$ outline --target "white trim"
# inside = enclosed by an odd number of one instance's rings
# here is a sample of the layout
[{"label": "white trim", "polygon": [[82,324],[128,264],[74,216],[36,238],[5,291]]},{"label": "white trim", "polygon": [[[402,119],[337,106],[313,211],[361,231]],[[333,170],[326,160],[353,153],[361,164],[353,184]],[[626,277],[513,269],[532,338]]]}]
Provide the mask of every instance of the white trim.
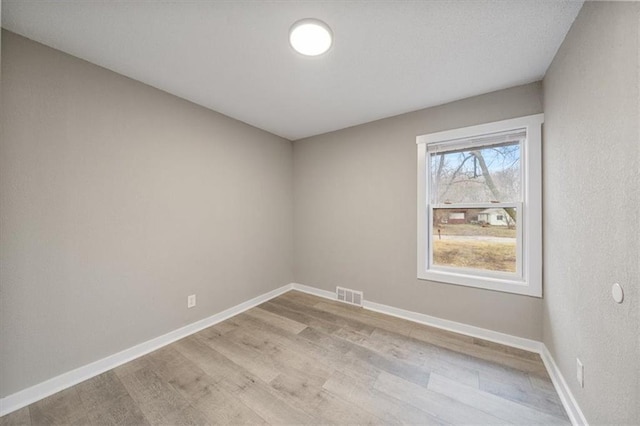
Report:
[{"label": "white trim", "polygon": [[[0,399],[0,416],[3,416],[55,393],[123,364],[245,311],[291,290],[295,290],[336,301],[336,293],[297,283],[291,283],[242,303],[219,313],[97,361],[68,372],[8,396]],[[538,353],[541,357],[564,407],[573,425],[588,425],[586,420],[563,376],[544,343],[470,325],[397,308],[382,304],[365,300],[362,308],[426,325]]]},{"label": "white trim", "polygon": [[429,221],[433,221],[431,217],[424,217],[431,211],[428,207],[427,196],[427,171],[428,169],[426,161],[426,144],[422,143],[417,146],[418,155],[417,162],[418,177],[417,175],[417,277],[419,278],[426,272],[426,267],[430,262],[428,258],[428,252],[427,241],[431,238],[429,235]]},{"label": "white trim", "polygon": [[538,341],[515,336],[487,329],[419,313],[397,308],[382,304],[365,300],[363,308],[425,325],[497,343],[537,353],[540,353],[542,343]]},{"label": "white trim", "polygon": [[530,126],[533,122],[538,121],[540,125],[544,120],[544,113],[537,114],[488,123],[442,131],[418,136],[416,139],[416,144],[429,144],[468,138],[472,136],[506,132],[510,130],[516,130]]},{"label": "white trim", "polygon": [[551,378],[555,388],[568,415],[570,420],[573,425],[589,425],[575,398],[551,354],[546,345],[542,344],[542,350],[540,354],[544,364]]},{"label": "white trim", "polygon": [[175,330],[99,360],[62,374],[18,392],[0,399],[0,416],[3,416],[53,394],[96,376],[167,345],[218,323],[278,296],[292,289],[294,284],[288,284],[279,288],[261,295],[218,313]]},{"label": "white trim", "polygon": [[306,293],[333,300],[337,300],[337,296],[335,292],[328,291],[309,286],[303,284],[295,283],[291,284],[293,290],[295,290]]},{"label": "white trim", "polygon": [[[362,307],[371,311],[378,312],[389,315],[393,317],[400,318],[464,335],[474,337],[533,352],[541,353],[543,343],[536,340],[527,339],[491,330],[440,318],[416,312],[409,311],[380,303],[372,302],[364,299]],[[326,299],[336,300],[335,293],[302,284],[292,283],[293,290],[296,290],[322,297]]]},{"label": "white trim", "polygon": [[[541,353],[542,342],[519,337],[466,324],[440,318],[424,314],[406,310],[375,302],[363,300],[363,308],[369,310],[385,314],[399,318],[453,332],[494,342],[537,353]],[[336,300],[336,294],[332,292],[312,287],[297,283],[292,283],[292,289],[332,300]]]},{"label": "white trim", "polygon": [[[417,136],[416,139],[418,156],[417,161],[417,279],[479,288],[542,298],[542,230],[541,149],[541,128],[544,121],[544,113]],[[429,176],[430,163],[427,157],[429,147],[434,144],[448,149],[452,146],[472,147],[474,138],[521,129],[526,133],[526,141],[520,141],[521,174],[523,183],[521,205],[518,209],[517,274],[509,278],[493,277],[484,272],[480,273],[459,268],[453,271],[443,271],[433,266],[432,255],[432,208],[436,207],[428,195],[431,191]],[[465,207],[465,203],[453,203],[446,208]],[[510,203],[500,203],[496,206],[507,205]]]},{"label": "white trim", "polygon": [[[588,425],[586,419],[549,351],[543,342],[519,337],[462,323],[402,309],[370,301],[364,300],[362,308],[418,323],[453,332],[537,353],[541,356],[543,362],[551,378],[552,382],[573,425]],[[297,283],[292,283],[292,289],[336,301],[336,295],[329,291],[323,290]]]}]

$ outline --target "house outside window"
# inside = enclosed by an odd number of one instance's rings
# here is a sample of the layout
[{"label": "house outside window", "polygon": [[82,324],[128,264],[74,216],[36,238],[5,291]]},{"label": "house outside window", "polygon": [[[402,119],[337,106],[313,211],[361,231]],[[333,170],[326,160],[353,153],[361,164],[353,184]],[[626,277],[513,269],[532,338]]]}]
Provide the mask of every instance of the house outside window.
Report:
[{"label": "house outside window", "polygon": [[541,129],[543,114],[418,136],[418,278],[428,280],[541,297]]}]

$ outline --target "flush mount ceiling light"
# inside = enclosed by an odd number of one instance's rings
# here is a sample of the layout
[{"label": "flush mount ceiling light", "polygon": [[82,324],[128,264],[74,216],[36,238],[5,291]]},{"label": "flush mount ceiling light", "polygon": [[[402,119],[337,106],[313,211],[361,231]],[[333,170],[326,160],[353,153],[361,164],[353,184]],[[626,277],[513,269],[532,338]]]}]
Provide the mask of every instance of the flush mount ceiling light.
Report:
[{"label": "flush mount ceiling light", "polygon": [[331,30],[327,24],[319,20],[310,18],[297,21],[291,28],[289,34],[289,41],[292,47],[298,52],[307,56],[315,56],[323,54],[331,47],[333,39]]}]

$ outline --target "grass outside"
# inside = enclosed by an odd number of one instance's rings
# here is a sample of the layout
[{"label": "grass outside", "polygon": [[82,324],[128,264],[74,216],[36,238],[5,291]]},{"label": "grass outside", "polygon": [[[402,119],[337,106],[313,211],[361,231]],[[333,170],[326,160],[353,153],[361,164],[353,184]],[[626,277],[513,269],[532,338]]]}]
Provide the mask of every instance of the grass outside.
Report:
[{"label": "grass outside", "polygon": [[434,233],[437,238],[437,230],[441,229],[441,235],[464,236],[485,236],[509,238],[516,238],[516,229],[510,229],[505,226],[488,226],[484,227],[480,225],[470,224],[443,224],[439,225],[434,225]]},{"label": "grass outside", "polygon": [[515,240],[512,242],[503,242],[475,240],[439,240],[434,235],[433,244],[434,263],[437,265],[481,269],[495,271],[512,272],[516,272],[516,245]]}]

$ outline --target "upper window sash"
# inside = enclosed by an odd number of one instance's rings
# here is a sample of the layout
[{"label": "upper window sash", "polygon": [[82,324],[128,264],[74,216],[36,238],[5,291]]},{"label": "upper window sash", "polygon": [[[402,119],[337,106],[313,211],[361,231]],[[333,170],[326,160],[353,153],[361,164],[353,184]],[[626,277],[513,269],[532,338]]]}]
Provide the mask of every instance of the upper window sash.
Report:
[{"label": "upper window sash", "polygon": [[523,143],[526,135],[522,134],[516,141],[511,138],[497,142],[495,139],[479,146],[471,144],[475,138],[465,138],[466,145],[461,145],[456,140],[454,149],[447,149],[450,145],[444,145],[442,150],[434,150],[427,154],[426,162],[428,178],[430,182],[427,201],[434,204],[487,203],[510,202],[518,202],[522,200],[524,174],[523,165]]},{"label": "upper window sash", "polygon": [[[442,146],[443,144],[452,143],[457,140],[464,141],[472,140],[476,137],[481,136],[478,139],[496,134],[507,134],[510,132],[516,132],[526,130],[528,135],[531,131],[531,126],[540,125],[543,121],[543,114],[538,114],[534,115],[494,122],[444,131],[421,135],[416,138],[417,145],[424,144],[429,145],[435,149],[438,145]],[[487,141],[488,145],[494,142]]]},{"label": "upper window sash", "polygon": [[[501,132],[497,132],[493,134],[488,134],[477,137],[466,137],[458,139],[444,140],[436,142],[417,142],[427,144],[427,153],[432,153],[451,152],[468,149],[471,146],[478,148],[511,142],[519,142],[525,139],[526,135],[526,129],[522,128]],[[424,135],[428,137],[433,135]]]}]

